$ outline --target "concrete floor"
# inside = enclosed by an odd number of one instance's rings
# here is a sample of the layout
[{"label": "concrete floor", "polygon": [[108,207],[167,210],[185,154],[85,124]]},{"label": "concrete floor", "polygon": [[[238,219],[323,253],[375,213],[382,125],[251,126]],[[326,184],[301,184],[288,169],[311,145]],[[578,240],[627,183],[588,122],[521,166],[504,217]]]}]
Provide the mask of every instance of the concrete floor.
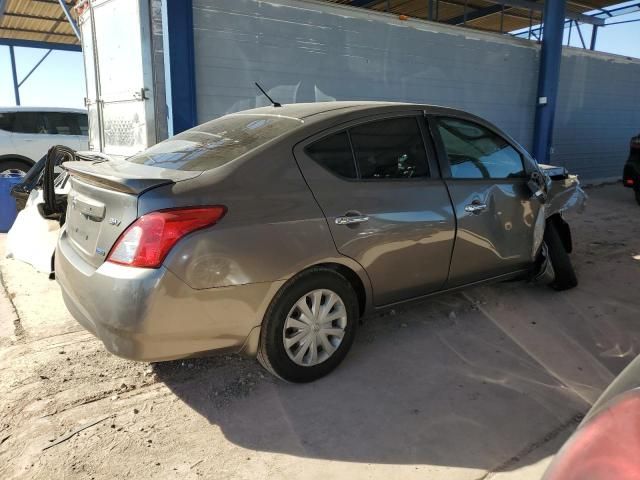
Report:
[{"label": "concrete floor", "polygon": [[100,343],[78,326],[64,309],[57,285],[29,267],[1,256],[0,326],[0,478],[168,478],[427,479],[538,479],[552,456],[602,390],[640,350],[640,299],[636,293],[640,276],[640,209],[630,192],[617,185],[589,189],[590,201],[585,214],[571,216],[576,248],[573,258],[580,281],[579,288],[563,293],[517,281],[481,287],[393,311],[366,320],[345,363],[329,377],[309,385],[291,385],[272,379],[251,359],[229,356],[150,365],[123,360],[106,353]]}]

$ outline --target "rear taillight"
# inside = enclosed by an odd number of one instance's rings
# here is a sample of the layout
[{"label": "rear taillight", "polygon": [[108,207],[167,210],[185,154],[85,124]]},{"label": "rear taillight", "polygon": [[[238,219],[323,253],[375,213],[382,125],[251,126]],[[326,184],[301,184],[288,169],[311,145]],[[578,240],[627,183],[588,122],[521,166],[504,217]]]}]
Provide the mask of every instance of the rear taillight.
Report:
[{"label": "rear taillight", "polygon": [[634,179],[630,178],[628,178],[625,180],[625,184],[628,186],[634,186]]},{"label": "rear taillight", "polygon": [[207,207],[191,207],[162,210],[149,213],[140,217],[125,230],[116,242],[107,257],[108,262],[135,267],[150,268],[159,268],[173,246],[183,237],[197,230],[213,226],[225,215],[227,209],[223,206],[209,206]]}]

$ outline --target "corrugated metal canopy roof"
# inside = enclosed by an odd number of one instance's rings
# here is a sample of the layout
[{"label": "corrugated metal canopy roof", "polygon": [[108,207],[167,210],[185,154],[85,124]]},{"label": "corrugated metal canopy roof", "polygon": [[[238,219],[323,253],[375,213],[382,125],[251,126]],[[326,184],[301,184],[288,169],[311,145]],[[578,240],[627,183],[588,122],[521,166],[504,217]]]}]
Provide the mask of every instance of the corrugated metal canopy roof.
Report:
[{"label": "corrugated metal canopy roof", "polygon": [[[79,47],[80,43],[66,17],[65,13],[58,0],[0,0],[0,40],[15,41],[16,45],[27,45],[31,42],[37,42],[52,48],[58,45],[62,48],[74,46]],[[66,1],[66,4],[70,10],[75,2]]]},{"label": "corrugated metal canopy roof", "polygon": [[[537,0],[508,2],[476,0],[413,0],[323,0],[328,2],[368,8],[379,11],[387,11],[395,14],[424,19],[429,19],[429,4],[432,4],[432,20],[455,25],[464,25],[468,27],[495,32],[510,32],[541,23],[543,1]],[[566,7],[568,17],[618,4],[622,0],[567,0]],[[526,8],[530,4],[533,8]]]},{"label": "corrugated metal canopy roof", "polygon": [[[379,11],[388,11],[395,14],[424,19],[430,19],[430,3],[432,19],[439,22],[497,32],[509,32],[541,23],[541,9],[544,2],[540,0],[489,1],[485,0],[325,0],[323,1],[368,8]],[[62,48],[79,48],[79,42],[58,0],[0,0],[0,44],[13,40],[17,43],[42,42],[49,47],[57,45]],[[601,9],[620,3],[620,0],[567,0],[567,16],[583,14],[588,11]],[[70,11],[75,0],[65,0]],[[530,4],[534,8],[527,8]]]}]

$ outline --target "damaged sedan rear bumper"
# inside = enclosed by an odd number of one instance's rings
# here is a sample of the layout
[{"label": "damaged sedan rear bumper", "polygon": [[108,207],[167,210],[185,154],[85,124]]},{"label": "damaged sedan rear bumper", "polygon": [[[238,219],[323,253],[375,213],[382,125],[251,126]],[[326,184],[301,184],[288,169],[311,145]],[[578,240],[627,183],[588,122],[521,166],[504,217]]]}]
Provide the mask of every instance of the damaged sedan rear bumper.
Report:
[{"label": "damaged sedan rear bumper", "polygon": [[266,303],[272,292],[281,286],[281,282],[249,284],[200,290],[193,289],[164,267],[153,269],[134,268],[106,262],[96,269],[83,261],[71,246],[63,228],[55,256],[55,272],[67,308],[79,323],[102,341],[108,351],[124,358],[142,361],[162,361],[189,357],[213,351],[231,352],[244,351],[253,354],[255,340]]}]

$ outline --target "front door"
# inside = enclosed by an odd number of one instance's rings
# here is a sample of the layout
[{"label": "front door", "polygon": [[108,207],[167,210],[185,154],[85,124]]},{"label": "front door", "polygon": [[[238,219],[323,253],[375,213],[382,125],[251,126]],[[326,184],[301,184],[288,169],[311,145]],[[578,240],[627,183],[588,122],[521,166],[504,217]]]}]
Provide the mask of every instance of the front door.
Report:
[{"label": "front door", "polygon": [[294,153],[303,174],[326,217],[338,251],[360,263],[371,279],[375,305],[384,305],[429,293],[442,288],[447,278],[455,228],[453,212],[444,183],[440,178],[430,144],[425,149],[424,120],[421,112],[412,111],[385,117],[374,117],[324,132],[297,146]]},{"label": "front door", "polygon": [[487,126],[461,118],[440,117],[432,119],[432,128],[442,157],[449,161],[443,168],[458,222],[456,238],[447,288],[454,287],[527,268],[532,264],[534,256],[534,233],[536,222],[544,221],[540,203],[531,197],[531,192],[527,184],[528,176],[521,153],[511,144]]}]

